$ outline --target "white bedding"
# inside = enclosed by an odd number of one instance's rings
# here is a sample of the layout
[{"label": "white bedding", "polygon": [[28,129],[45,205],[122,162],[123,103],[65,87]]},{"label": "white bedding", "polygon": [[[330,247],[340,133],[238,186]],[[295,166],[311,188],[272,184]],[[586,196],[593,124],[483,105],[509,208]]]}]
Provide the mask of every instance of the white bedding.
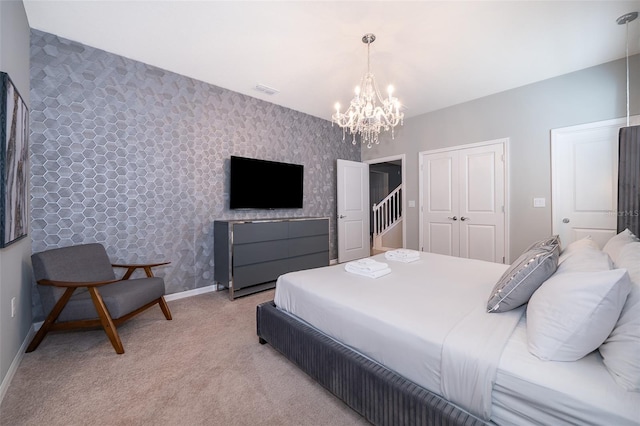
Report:
[{"label": "white bedding", "polygon": [[421,253],[421,260],[409,263],[387,261],[392,273],[375,279],[347,273],[341,265],[285,274],[279,278],[276,286],[275,305],[302,319],[325,333],[418,384],[443,396],[474,415],[487,421],[491,411],[491,390],[497,367],[503,348],[522,315],[522,309],[498,315],[486,313],[486,300],[494,285],[508,266],[499,264],[426,253]]},{"label": "white bedding", "polygon": [[[391,274],[375,279],[350,274],[340,265],[283,275],[277,282],[275,302],[278,307],[304,320],[313,326],[418,384],[441,395],[479,417],[486,419],[488,402],[491,414],[490,423],[500,425],[640,425],[640,393],[626,391],[616,384],[605,367],[597,351],[576,362],[554,362],[540,361],[527,350],[526,319],[517,312],[511,315],[483,313],[488,295],[495,283],[507,266],[425,253],[421,253],[421,260],[412,263],[388,262],[392,270]],[[515,318],[515,328],[505,344],[497,334],[487,335],[477,331],[505,318]],[[499,347],[502,353],[497,370],[487,364],[496,356],[490,347]],[[484,340],[487,339],[488,352],[483,357],[473,360]],[[495,373],[495,384],[489,398],[486,389]],[[478,327],[473,324],[488,316],[489,321]],[[443,344],[441,357],[438,348]]]},{"label": "white bedding", "polygon": [[570,362],[542,361],[530,354],[527,348],[526,318],[523,317],[505,348],[501,359],[493,394],[492,422],[503,425],[610,425],[623,426],[640,425],[640,393],[627,391],[616,384],[604,365],[597,350],[578,361]]}]

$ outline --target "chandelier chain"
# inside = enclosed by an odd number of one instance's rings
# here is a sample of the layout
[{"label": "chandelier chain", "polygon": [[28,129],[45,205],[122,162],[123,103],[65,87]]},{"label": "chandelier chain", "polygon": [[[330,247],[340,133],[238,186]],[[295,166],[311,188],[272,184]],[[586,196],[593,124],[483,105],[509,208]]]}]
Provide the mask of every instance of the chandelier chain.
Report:
[{"label": "chandelier chain", "polygon": [[625,62],[626,70],[626,126],[629,127],[630,121],[630,97],[629,92],[630,88],[629,79],[629,36],[628,23],[634,21],[638,16],[638,12],[630,12],[619,17],[616,21],[619,25],[625,25],[625,52],[626,64]]}]

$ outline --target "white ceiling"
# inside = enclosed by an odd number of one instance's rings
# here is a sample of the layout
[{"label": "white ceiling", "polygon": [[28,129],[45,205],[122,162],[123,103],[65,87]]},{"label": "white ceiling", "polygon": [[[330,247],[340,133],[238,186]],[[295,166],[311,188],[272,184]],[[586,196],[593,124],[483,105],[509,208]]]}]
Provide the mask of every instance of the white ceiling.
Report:
[{"label": "white ceiling", "polygon": [[[626,27],[615,22],[620,15],[640,10],[640,1],[334,1],[214,1],[158,0],[154,1],[98,0],[23,0],[31,27],[235,91],[329,120],[335,103],[348,104],[354,88],[366,70],[366,45],[360,40],[365,33],[372,32],[378,38],[371,46],[371,68],[383,93],[387,85],[392,84],[409,117],[617,59],[625,57]],[[630,54],[640,53],[640,18],[628,24]],[[279,89],[280,93],[270,96],[255,90],[256,83]]]}]

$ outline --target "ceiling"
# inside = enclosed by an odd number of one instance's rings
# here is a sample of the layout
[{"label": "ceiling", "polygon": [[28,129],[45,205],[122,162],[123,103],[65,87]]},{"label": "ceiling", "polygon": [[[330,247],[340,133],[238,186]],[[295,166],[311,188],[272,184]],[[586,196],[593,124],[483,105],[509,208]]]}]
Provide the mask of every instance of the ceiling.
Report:
[{"label": "ceiling", "polygon": [[[321,118],[329,120],[336,102],[347,105],[367,66],[367,49],[361,38],[366,33],[374,33],[378,39],[371,45],[371,69],[383,94],[391,83],[405,108],[406,118],[624,57],[627,39],[630,55],[640,53],[640,18],[626,25],[617,25],[616,18],[629,12],[640,10],[640,1],[334,1],[213,1],[159,0],[153,1],[99,0],[23,0],[30,26],[34,28]],[[268,95],[255,89],[257,83],[280,90],[278,94]]]}]

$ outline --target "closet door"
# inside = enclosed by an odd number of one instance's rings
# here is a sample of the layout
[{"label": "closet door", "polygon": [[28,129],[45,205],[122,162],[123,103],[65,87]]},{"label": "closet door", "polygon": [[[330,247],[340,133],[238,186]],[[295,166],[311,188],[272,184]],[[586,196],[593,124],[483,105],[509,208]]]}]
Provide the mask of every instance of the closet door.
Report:
[{"label": "closet door", "polygon": [[421,202],[420,245],[422,251],[504,263],[506,250],[505,193],[505,183],[506,169],[504,161],[505,143],[476,144],[471,146],[420,153],[420,198]]},{"label": "closet door", "polygon": [[459,151],[459,163],[460,179],[459,191],[460,257],[503,263],[505,254],[505,217],[504,213],[505,197],[504,166],[504,148],[502,144],[488,145]]},{"label": "closet door", "polygon": [[457,151],[448,151],[421,156],[422,166],[421,192],[422,208],[422,251],[455,256],[459,256],[459,204],[458,190],[459,182],[458,155]]}]

